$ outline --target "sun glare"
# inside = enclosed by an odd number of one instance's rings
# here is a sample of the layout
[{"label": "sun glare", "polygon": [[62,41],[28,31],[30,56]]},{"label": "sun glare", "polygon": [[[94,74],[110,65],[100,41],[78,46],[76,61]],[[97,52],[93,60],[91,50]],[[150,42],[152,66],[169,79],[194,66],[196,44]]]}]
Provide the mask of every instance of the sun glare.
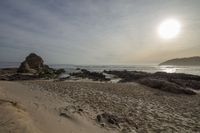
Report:
[{"label": "sun glare", "polygon": [[181,25],[179,21],[175,19],[168,19],[164,21],[160,24],[158,31],[161,38],[166,39],[171,39],[176,37],[180,31],[181,27]]}]

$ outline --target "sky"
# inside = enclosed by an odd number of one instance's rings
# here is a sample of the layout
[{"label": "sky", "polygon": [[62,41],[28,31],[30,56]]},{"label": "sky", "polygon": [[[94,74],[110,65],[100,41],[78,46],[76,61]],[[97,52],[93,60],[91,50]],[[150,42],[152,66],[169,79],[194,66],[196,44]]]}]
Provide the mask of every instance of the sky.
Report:
[{"label": "sky", "polygon": [[[0,0],[0,62],[21,62],[29,53],[34,52],[42,57],[47,64],[85,64],[104,65],[117,64],[127,65],[138,64],[154,64],[162,62],[168,59],[180,57],[200,56],[200,0]],[[173,18],[179,21],[181,25],[181,31],[175,38],[166,40],[161,38],[158,33],[158,28],[161,22],[169,18]]]}]

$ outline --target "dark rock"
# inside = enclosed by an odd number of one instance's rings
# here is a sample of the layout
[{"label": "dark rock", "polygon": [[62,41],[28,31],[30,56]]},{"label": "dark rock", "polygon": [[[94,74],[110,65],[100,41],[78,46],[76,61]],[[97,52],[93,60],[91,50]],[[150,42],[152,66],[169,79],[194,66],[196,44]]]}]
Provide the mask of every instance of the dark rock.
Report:
[{"label": "dark rock", "polygon": [[173,79],[175,80],[171,80],[171,82],[175,83],[185,88],[191,88],[195,90],[199,90],[200,88],[200,81],[190,80],[185,80],[177,79]]},{"label": "dark rock", "polygon": [[1,69],[0,70],[0,75],[14,74],[17,73],[17,69],[19,68],[3,68]]},{"label": "dark rock", "polygon": [[103,113],[98,115],[97,116],[96,118],[99,123],[105,123],[109,124],[114,125],[120,128],[119,123],[120,122],[117,116],[113,115],[109,113],[105,113],[107,112]]},{"label": "dark rock", "polygon": [[76,68],[76,70],[82,70],[80,68]]},{"label": "dark rock", "polygon": [[103,123],[99,124],[102,126],[100,127],[105,127],[105,124]]},{"label": "dark rock", "polygon": [[38,73],[39,77],[42,78],[47,78],[51,79],[56,77],[56,75],[54,69],[50,68],[46,68],[44,69]]},{"label": "dark rock", "polygon": [[43,69],[44,65],[43,63],[43,59],[39,56],[34,53],[32,53],[26,57],[25,61],[22,62],[18,70],[18,72],[23,73],[34,73],[38,72]]},{"label": "dark rock", "polygon": [[97,115],[97,117],[96,117],[98,122],[101,122],[102,121],[101,116],[102,115]]},{"label": "dark rock", "polygon": [[83,109],[79,108],[78,111],[79,112],[83,112]]},{"label": "dark rock", "polygon": [[66,117],[64,118],[72,119],[71,115],[70,115],[65,112],[61,112],[60,115],[61,116]]},{"label": "dark rock", "polygon": [[116,122],[117,121],[113,118],[109,118],[111,119],[108,119],[108,122],[112,124],[115,124]]},{"label": "dark rock", "polygon": [[145,79],[138,80],[138,82],[144,85],[157,89],[165,91],[174,93],[179,94],[187,94],[192,95],[196,94],[195,92],[189,89],[186,89],[174,83],[164,80],[160,79],[144,78]]},{"label": "dark rock", "polygon": [[117,77],[123,79],[119,82],[128,82],[135,81],[142,78],[150,76],[150,74],[145,72],[135,71],[125,71],[127,70],[121,71],[106,71],[104,70],[105,73],[110,74],[117,76]]},{"label": "dark rock", "polygon": [[156,72],[156,73],[149,75],[152,77],[164,79],[169,80],[177,79],[188,80],[193,80],[200,81],[200,76],[188,74],[180,73],[172,73],[160,72]]},{"label": "dark rock", "polygon": [[63,69],[58,69],[58,70],[51,68],[47,65],[44,64],[43,62],[44,62],[42,58],[34,53],[32,53],[26,57],[25,61],[23,61],[17,71],[19,73],[31,73],[37,75],[38,75],[39,78],[43,78],[48,79],[56,78],[61,74],[65,72],[65,70]]},{"label": "dark rock", "polygon": [[0,80],[12,81],[23,80],[34,80],[40,78],[36,75],[24,74],[17,74],[19,73],[15,74],[7,75],[0,76]]},{"label": "dark rock", "polygon": [[111,79],[107,79],[105,75],[103,73],[95,72],[91,72],[85,69],[81,69],[81,71],[80,72],[70,73],[71,77],[72,76],[83,78],[86,78],[91,79],[95,81],[108,81]]},{"label": "dark rock", "polygon": [[120,83],[121,82],[137,82],[144,85],[161,90],[166,91],[173,93],[180,94],[189,94],[191,95],[196,94],[195,92],[190,89],[199,90],[200,90],[200,76],[188,74],[178,73],[171,73],[161,72],[151,73],[136,71],[128,71],[124,70],[126,71],[104,71],[105,73],[114,75],[121,79]]},{"label": "dark rock", "polygon": [[65,71],[64,69],[57,69],[55,72],[55,74],[60,75],[66,72]]}]

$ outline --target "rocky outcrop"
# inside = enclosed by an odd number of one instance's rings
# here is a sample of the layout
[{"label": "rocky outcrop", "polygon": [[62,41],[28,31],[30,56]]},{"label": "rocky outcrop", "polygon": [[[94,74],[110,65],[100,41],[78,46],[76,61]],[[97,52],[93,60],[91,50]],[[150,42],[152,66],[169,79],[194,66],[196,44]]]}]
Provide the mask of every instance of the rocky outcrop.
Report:
[{"label": "rocky outcrop", "polygon": [[1,69],[0,70],[0,75],[4,75],[13,74],[17,72],[18,68],[3,68]]},{"label": "rocky outcrop", "polygon": [[36,73],[43,70],[44,68],[44,66],[43,62],[44,62],[42,58],[34,53],[32,53],[26,57],[25,61],[23,61],[18,69],[18,72],[21,73]]},{"label": "rocky outcrop", "polygon": [[79,72],[71,73],[70,72],[70,76],[73,76],[82,78],[86,78],[91,79],[95,81],[107,81],[111,80],[107,78],[106,77],[103,73],[95,72],[91,72],[85,69],[81,69]]},{"label": "rocky outcrop", "polygon": [[194,57],[182,58],[179,58],[168,60],[164,62],[159,64],[160,65],[170,65],[185,66],[200,66],[200,57],[198,56]]},{"label": "rocky outcrop", "polygon": [[187,89],[175,83],[167,81],[168,80],[158,79],[148,78],[144,78],[139,80],[138,79],[138,83],[148,86],[152,88],[158,89],[169,92],[177,94],[187,94],[192,95],[196,94],[195,92],[189,89]]},{"label": "rocky outcrop", "polygon": [[104,74],[105,73],[109,74],[114,75],[122,80],[119,81],[122,82],[130,82],[135,81],[139,79],[147,77],[151,75],[150,73],[139,71],[126,71],[128,70],[120,71],[115,70],[111,71],[108,71],[104,70]]},{"label": "rocky outcrop", "polygon": [[165,91],[178,94],[187,94],[191,95],[196,94],[195,90],[200,90],[200,76],[188,74],[178,73],[169,73],[161,72],[151,73],[136,71],[104,71],[105,73],[114,75],[122,79],[121,80],[120,82],[136,82],[146,86],[164,91]]},{"label": "rocky outcrop", "polygon": [[35,80],[41,78],[37,75],[25,74],[16,73],[16,74],[5,75],[1,75],[0,78],[0,80],[10,81],[14,81],[27,80]]},{"label": "rocky outcrop", "polygon": [[10,81],[17,80],[25,80],[42,79],[50,79],[57,78],[63,73],[65,73],[65,70],[63,69],[55,69],[51,68],[47,65],[45,65],[43,59],[39,56],[34,53],[32,53],[26,57],[25,61],[22,62],[18,69],[14,68],[10,69],[1,69],[0,72],[0,80],[6,80]]}]

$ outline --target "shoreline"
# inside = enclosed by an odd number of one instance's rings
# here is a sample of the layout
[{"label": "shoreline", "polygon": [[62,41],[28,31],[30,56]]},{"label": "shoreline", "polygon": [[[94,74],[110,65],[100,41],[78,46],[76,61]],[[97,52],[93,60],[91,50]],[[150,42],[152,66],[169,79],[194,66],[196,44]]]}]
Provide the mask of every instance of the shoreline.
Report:
[{"label": "shoreline", "polygon": [[[63,73],[63,69],[57,70],[47,67],[42,70],[42,76],[40,70],[36,73],[19,73],[14,69],[8,69],[0,70],[0,104],[1,112],[2,124],[10,118],[13,125],[7,124],[0,128],[1,131],[6,133],[10,131],[14,133],[13,128],[18,128],[20,133],[37,133],[54,133],[56,132],[61,133],[67,131],[77,133],[81,132],[90,133],[96,132],[99,133],[133,133],[166,132],[182,132],[180,133],[191,132],[198,133],[200,126],[199,120],[200,106],[200,76],[180,73],[169,73],[161,72],[151,73],[139,71],[111,71],[95,72],[84,69],[79,69],[68,77],[59,77],[59,73]],[[118,82],[112,82],[113,78]],[[5,112],[10,112],[7,116]]]},{"label": "shoreline", "polygon": [[107,82],[116,83],[120,82],[123,83],[135,82],[142,85],[163,91],[179,94],[196,95],[200,90],[200,76],[188,74],[180,73],[173,73],[159,72],[151,73],[140,71],[132,71],[122,70],[124,71],[111,70],[107,71],[105,70],[102,72],[98,72],[88,71],[87,69],[83,69],[77,68],[77,71],[69,74],[67,77],[62,76],[63,73],[64,75],[65,70],[63,69],[54,70],[54,69],[48,67],[43,69],[42,72],[38,71],[37,73],[20,73],[14,69],[1,69],[0,72],[0,80],[9,81],[13,81],[34,80],[52,80],[56,82],[63,81],[71,81],[92,82],[96,82],[109,83]]}]

